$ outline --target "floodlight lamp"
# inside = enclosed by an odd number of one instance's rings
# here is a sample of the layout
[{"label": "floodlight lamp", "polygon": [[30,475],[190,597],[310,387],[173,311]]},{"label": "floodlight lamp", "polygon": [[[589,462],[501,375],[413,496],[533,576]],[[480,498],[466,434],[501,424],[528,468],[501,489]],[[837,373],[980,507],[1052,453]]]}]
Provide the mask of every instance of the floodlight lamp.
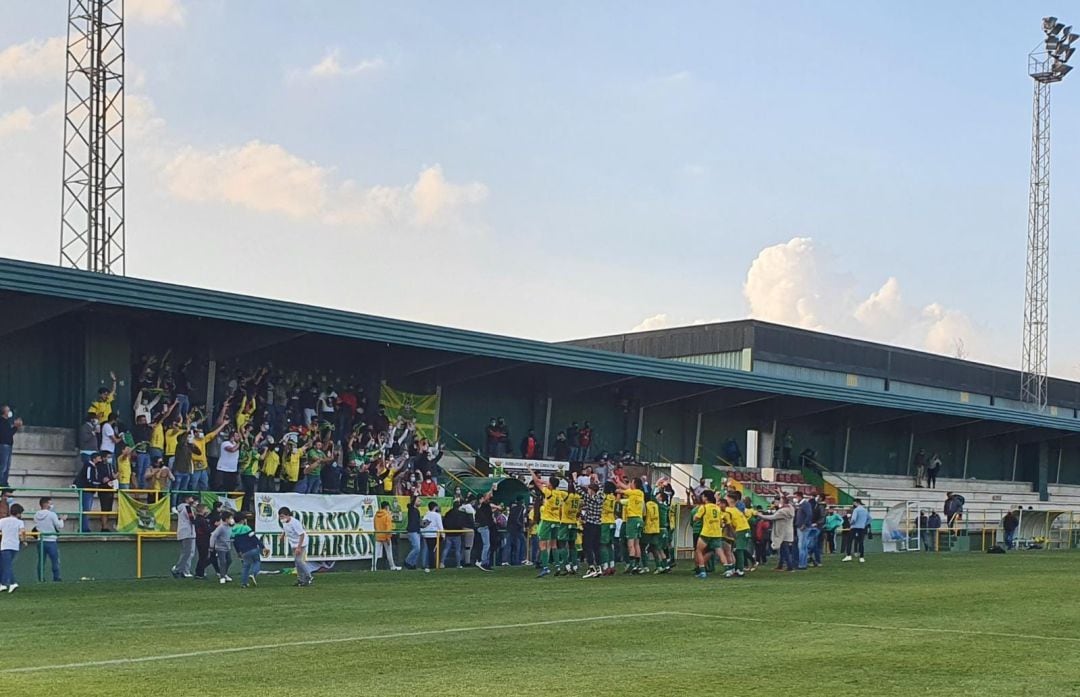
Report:
[{"label": "floodlight lamp", "polygon": [[1057,17],[1044,17],[1042,20],[1042,27],[1045,32],[1050,33],[1053,28],[1057,23]]},{"label": "floodlight lamp", "polygon": [[1062,37],[1062,40],[1069,44],[1071,44],[1079,39],[1080,39],[1080,34],[1070,33],[1066,36]]},{"label": "floodlight lamp", "polygon": [[1075,53],[1076,49],[1071,47],[1060,47],[1058,58],[1063,62],[1067,62],[1071,57]]},{"label": "floodlight lamp", "polygon": [[1047,52],[1054,52],[1059,45],[1059,41],[1054,37],[1048,36],[1045,41],[1045,47]]},{"label": "floodlight lamp", "polygon": [[1052,69],[1053,73],[1060,78],[1062,78],[1066,75],[1073,69],[1072,66],[1067,65],[1059,62],[1055,62]]},{"label": "floodlight lamp", "polygon": [[1066,37],[1071,33],[1072,29],[1072,25],[1064,26],[1060,33],[1061,37]]}]

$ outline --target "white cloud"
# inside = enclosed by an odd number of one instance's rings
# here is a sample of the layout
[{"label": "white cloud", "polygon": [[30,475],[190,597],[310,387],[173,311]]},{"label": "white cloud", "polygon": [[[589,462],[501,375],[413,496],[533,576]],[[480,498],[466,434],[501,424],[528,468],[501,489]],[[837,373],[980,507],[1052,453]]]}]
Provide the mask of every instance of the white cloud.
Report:
[{"label": "white cloud", "polygon": [[147,96],[135,94],[128,94],[125,98],[125,134],[128,139],[147,140],[160,135],[165,127],[165,120],[158,115],[155,103]]},{"label": "white cloud", "polygon": [[126,20],[132,22],[140,22],[144,24],[162,26],[167,25],[182,26],[186,18],[186,10],[180,0],[126,0],[124,7]]},{"label": "white cloud", "polygon": [[0,51],[0,82],[27,82],[53,79],[59,81],[64,79],[66,67],[66,40],[62,37],[52,37],[44,40],[35,39],[19,44],[12,45]]},{"label": "white cloud", "polygon": [[0,114],[0,139],[16,133],[29,131],[33,127],[34,117],[33,113],[28,109],[24,107],[11,112]]},{"label": "white cloud", "polygon": [[744,295],[749,305],[750,316],[808,329],[821,329],[827,324],[831,301],[823,296],[828,287],[827,272],[810,238],[794,238],[788,242],[763,249],[750,265],[744,287]]},{"label": "white cloud", "polygon": [[235,204],[260,212],[278,212],[297,218],[313,218],[326,204],[326,170],[291,154],[279,145],[252,141],[242,146],[211,153],[188,147],[182,150],[164,170],[170,192],[180,199],[192,201],[214,201]]},{"label": "white cloud", "polygon": [[312,220],[335,225],[371,226],[384,223],[428,226],[451,220],[459,207],[478,203],[486,198],[489,190],[481,183],[459,185],[446,181],[439,164],[423,169],[414,183],[408,185],[365,187],[351,180],[334,185],[331,170],[292,154],[280,145],[252,141],[242,146],[210,153],[189,147],[182,150],[164,169],[169,192],[181,200],[227,203],[264,213],[280,213],[299,220]]},{"label": "white cloud", "polygon": [[463,185],[452,184],[445,179],[441,166],[437,164],[422,170],[409,195],[415,209],[416,221],[421,224],[429,224],[437,221],[444,212],[464,205],[477,204],[488,197],[488,188],[483,184],[476,182]]},{"label": "white cloud", "polygon": [[382,58],[366,59],[349,66],[341,64],[341,50],[336,48],[328,50],[322,60],[302,73],[308,77],[321,79],[352,76],[367,72],[371,72],[382,68],[385,64]]},{"label": "white cloud", "polygon": [[646,318],[633,328],[630,332],[640,332],[657,330],[667,328],[671,326],[669,319],[668,314],[664,313],[660,313]]},{"label": "white cloud", "polygon": [[0,114],[0,141],[6,137],[12,137],[40,130],[44,127],[53,126],[57,129],[56,136],[60,137],[59,133],[62,123],[63,104],[59,102],[53,104],[40,113],[35,113],[24,106],[10,112]]},{"label": "white cloud", "polygon": [[960,341],[969,359],[1001,363],[1000,349],[986,330],[961,311],[947,308],[936,302],[921,307],[905,302],[899,279],[889,277],[877,291],[860,300],[855,277],[835,271],[835,261],[809,238],[795,238],[787,242],[767,247],[760,252],[750,266],[744,286],[744,295],[753,318],[821,331],[832,332],[954,356]]}]

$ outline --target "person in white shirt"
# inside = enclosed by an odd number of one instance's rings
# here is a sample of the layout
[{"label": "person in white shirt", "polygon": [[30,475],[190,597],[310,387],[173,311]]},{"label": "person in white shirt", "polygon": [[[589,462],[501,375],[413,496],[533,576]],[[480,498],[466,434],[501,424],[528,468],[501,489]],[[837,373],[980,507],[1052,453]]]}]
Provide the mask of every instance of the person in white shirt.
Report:
[{"label": "person in white shirt", "polygon": [[25,525],[21,519],[24,508],[19,504],[12,504],[9,510],[9,516],[0,520],[0,591],[14,592],[18,587],[14,574],[15,557],[20,550],[25,540]]},{"label": "person in white shirt", "polygon": [[123,441],[118,433],[116,427],[117,415],[115,412],[110,414],[106,423],[102,425],[101,451],[109,454],[110,463],[115,464],[115,455],[117,444]]},{"label": "person in white shirt", "polygon": [[278,512],[279,520],[282,530],[282,541],[287,543],[289,548],[292,552],[298,580],[296,586],[305,587],[312,585],[312,573],[306,561],[306,551],[307,535],[301,523],[293,517],[291,510],[287,507],[281,507]]},{"label": "person in white shirt", "polygon": [[136,423],[140,416],[145,417],[148,424],[153,421],[152,412],[154,408],[159,402],[161,398],[160,392],[150,401],[144,400],[144,394],[141,389],[137,394],[135,402],[134,412]]},{"label": "person in white shirt", "polygon": [[436,549],[439,535],[444,530],[442,517],[435,502],[431,501],[428,505],[428,511],[423,517],[421,523],[421,534],[426,545],[425,564],[425,573],[429,573],[437,565],[437,558]]},{"label": "person in white shirt", "polygon": [[222,443],[215,474],[215,489],[219,491],[232,491],[236,489],[240,447],[240,433],[234,430],[230,437]]}]

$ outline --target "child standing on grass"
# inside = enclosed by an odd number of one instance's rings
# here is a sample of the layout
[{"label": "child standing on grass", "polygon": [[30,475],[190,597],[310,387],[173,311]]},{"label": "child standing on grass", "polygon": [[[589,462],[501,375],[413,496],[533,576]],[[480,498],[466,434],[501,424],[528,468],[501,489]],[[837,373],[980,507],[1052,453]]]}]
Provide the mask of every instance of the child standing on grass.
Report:
[{"label": "child standing on grass", "polygon": [[241,513],[232,529],[232,542],[242,561],[242,569],[241,588],[247,588],[249,583],[253,586],[257,586],[257,578],[261,569],[261,555],[269,553],[248,523],[250,519],[250,514]]},{"label": "child standing on grass", "polygon": [[25,541],[25,526],[21,518],[24,508],[17,503],[10,506],[7,517],[0,519],[0,592],[5,591],[12,594],[18,587],[14,574],[14,566],[15,558]]},{"label": "child standing on grass", "polygon": [[210,546],[217,560],[217,567],[220,585],[233,581],[227,574],[231,563],[231,557],[230,552],[231,548],[233,517],[231,513],[226,512],[219,517],[214,530],[210,537]]},{"label": "child standing on grass", "polygon": [[291,510],[287,507],[281,507],[278,512],[280,525],[282,529],[281,537],[283,543],[286,543],[293,556],[298,580],[296,586],[305,587],[312,585],[312,576],[310,568],[306,561],[306,549],[307,535],[301,523],[293,517]]}]

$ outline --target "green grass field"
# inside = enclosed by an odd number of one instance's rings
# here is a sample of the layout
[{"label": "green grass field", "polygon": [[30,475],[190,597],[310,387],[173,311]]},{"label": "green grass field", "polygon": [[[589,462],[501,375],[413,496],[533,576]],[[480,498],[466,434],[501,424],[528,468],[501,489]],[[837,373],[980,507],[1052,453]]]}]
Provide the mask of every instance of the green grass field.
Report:
[{"label": "green grass field", "polygon": [[1080,603],[1075,601],[1080,555],[1068,553],[1015,553],[1008,555],[875,555],[864,565],[831,563],[799,575],[759,571],[741,580],[693,579],[686,563],[669,576],[535,579],[528,570],[324,574],[311,589],[291,588],[291,577],[264,577],[258,589],[167,580],[51,585],[28,584],[0,598],[0,684],[12,695],[216,695],[236,692],[257,695],[677,695],[731,691],[825,695],[1063,695],[1080,693]]}]

